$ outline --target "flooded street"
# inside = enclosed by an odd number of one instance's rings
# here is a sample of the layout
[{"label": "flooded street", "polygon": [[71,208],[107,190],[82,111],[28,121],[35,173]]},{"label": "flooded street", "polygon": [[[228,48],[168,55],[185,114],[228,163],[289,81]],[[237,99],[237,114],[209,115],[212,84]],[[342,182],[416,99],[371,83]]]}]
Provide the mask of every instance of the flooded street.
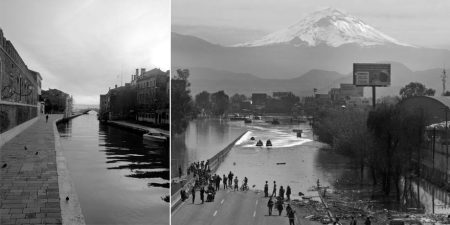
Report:
[{"label": "flooded street", "polygon": [[169,204],[163,201],[161,197],[169,194],[169,162],[167,154],[168,149],[155,144],[143,141],[142,136],[122,129],[101,124],[97,120],[96,113],[80,116],[58,126],[64,154],[68,163],[68,167],[78,195],[83,213],[87,224],[150,224],[169,224]]},{"label": "flooded street", "polygon": [[[316,185],[317,178],[322,186],[329,186],[331,191],[344,192],[345,197],[361,200],[370,200],[370,195],[364,194],[358,180],[351,181],[359,176],[358,165],[353,163],[349,158],[324,149],[325,145],[313,140],[311,128],[307,123],[296,125],[283,124],[279,125],[273,125],[260,120],[255,120],[250,124],[246,124],[242,121],[203,120],[191,122],[187,133],[189,137],[183,155],[185,162],[192,162],[209,158],[222,149],[245,131],[247,132],[236,144],[218,169],[217,174],[227,174],[231,171],[238,176],[240,186],[244,177],[248,177],[250,188],[254,185],[256,189],[262,190],[266,179],[269,183],[269,191],[273,186],[273,181],[277,181],[277,187],[290,185],[292,192],[292,198],[299,198],[298,191],[308,196],[318,196],[317,191],[310,191],[311,187]],[[373,209],[390,209],[397,210],[411,208],[418,208],[427,213],[432,213],[434,204],[434,212],[439,213],[450,213],[449,206],[450,196],[445,192],[422,180],[417,193],[417,182],[413,181],[410,188],[406,189],[407,193],[400,203],[395,203],[395,191],[390,198],[376,199],[372,203]],[[256,144],[259,139],[265,144],[269,138],[272,143],[272,147],[257,147]],[[299,129],[303,130],[302,138],[298,138],[293,129]],[[370,181],[365,180],[364,190],[371,189]],[[178,167],[172,167],[176,173]],[[256,140],[251,140],[252,136]],[[371,178],[366,174],[366,178]]]},{"label": "flooded street", "polygon": [[[318,178],[323,186],[332,186],[333,182],[346,170],[350,169],[349,160],[344,157],[335,154],[330,151],[322,151],[318,149],[324,145],[312,140],[312,132],[307,124],[295,125],[273,125],[260,121],[254,121],[252,124],[246,125],[242,122],[232,122],[237,126],[244,126],[249,130],[236,144],[218,170],[218,174],[227,174],[231,171],[238,176],[241,185],[243,177],[248,177],[250,188],[254,185],[256,189],[262,190],[266,179],[269,183],[269,191],[273,186],[273,181],[276,181],[278,189],[281,185],[286,189],[287,184],[291,187],[293,197],[298,196],[297,192],[302,192],[307,195],[317,196],[317,192],[308,191],[316,182]],[[265,144],[269,138],[272,143],[273,147],[257,147],[256,144],[259,139]],[[297,137],[292,129],[301,129],[304,131],[301,138]],[[252,136],[256,140],[249,140]]]}]

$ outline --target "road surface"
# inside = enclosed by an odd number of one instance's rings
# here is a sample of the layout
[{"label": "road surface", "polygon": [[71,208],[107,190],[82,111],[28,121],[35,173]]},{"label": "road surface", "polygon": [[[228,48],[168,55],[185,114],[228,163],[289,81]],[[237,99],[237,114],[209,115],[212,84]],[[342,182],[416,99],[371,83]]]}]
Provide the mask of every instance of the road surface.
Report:
[{"label": "road surface", "polygon": [[273,210],[273,215],[269,217],[267,205],[268,198],[264,198],[263,193],[251,190],[243,192],[244,191],[235,191],[221,189],[217,194],[214,202],[206,202],[202,205],[197,191],[196,195],[195,204],[192,204],[192,198],[189,198],[172,213],[172,225],[179,225],[230,225],[237,224],[242,225],[289,224],[285,209],[282,213],[282,216],[278,216],[278,211]]}]

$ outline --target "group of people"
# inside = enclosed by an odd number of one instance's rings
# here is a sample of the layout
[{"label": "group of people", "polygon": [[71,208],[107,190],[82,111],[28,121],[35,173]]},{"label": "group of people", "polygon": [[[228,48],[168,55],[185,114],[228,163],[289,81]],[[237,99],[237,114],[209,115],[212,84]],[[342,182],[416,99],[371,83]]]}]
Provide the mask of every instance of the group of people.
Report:
[{"label": "group of people", "polygon": [[[286,187],[286,191],[281,185],[278,191],[278,197],[277,194],[277,186],[276,181],[273,181],[273,188],[272,193],[269,197],[269,188],[268,181],[266,181],[264,187],[264,196],[269,198],[267,205],[268,206],[269,216],[273,215],[272,214],[273,209],[274,205],[278,211],[280,217],[284,208],[284,201],[290,201],[291,189],[289,185]],[[295,210],[293,210],[289,203],[286,206],[286,215],[288,216],[290,225],[294,225],[295,223]],[[285,197],[286,194],[286,199]]]}]

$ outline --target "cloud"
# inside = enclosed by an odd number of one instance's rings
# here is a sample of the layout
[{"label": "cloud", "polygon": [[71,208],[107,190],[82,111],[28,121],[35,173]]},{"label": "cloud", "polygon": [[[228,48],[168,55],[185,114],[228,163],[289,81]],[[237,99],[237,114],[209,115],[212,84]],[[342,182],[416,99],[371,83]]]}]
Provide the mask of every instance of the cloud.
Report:
[{"label": "cloud", "polygon": [[134,69],[144,67],[149,68],[158,67],[164,70],[170,69],[170,2],[165,0],[155,0],[151,1],[139,0],[122,1],[118,0],[98,1],[89,0],[81,1],[68,1],[44,0],[39,2],[18,0],[19,1],[5,0],[0,13],[0,19],[4,34],[15,46],[29,68],[40,72],[43,77],[43,88],[56,88],[73,95],[76,103],[83,104],[98,104],[98,95],[107,92],[109,87],[129,81]]}]

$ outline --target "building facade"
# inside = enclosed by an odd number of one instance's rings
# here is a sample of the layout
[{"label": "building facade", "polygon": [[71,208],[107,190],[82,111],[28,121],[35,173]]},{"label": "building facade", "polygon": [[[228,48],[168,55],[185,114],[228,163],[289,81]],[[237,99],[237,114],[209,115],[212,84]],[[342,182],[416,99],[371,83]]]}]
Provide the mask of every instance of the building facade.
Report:
[{"label": "building facade", "polygon": [[0,113],[0,133],[2,136],[0,139],[0,145],[8,140],[11,132],[20,125],[38,117],[40,110],[39,97],[40,85],[42,78],[39,73],[28,69],[27,66],[11,42],[4,37],[2,29],[0,29]]},{"label": "building facade", "polygon": [[137,99],[137,110],[136,119],[139,121],[143,121],[160,125],[169,124],[169,97],[168,93],[169,79],[169,71],[164,72],[156,68],[146,72],[141,69],[141,76],[136,77]]},{"label": "building facade", "polygon": [[142,68],[139,75],[139,69],[136,69],[136,73],[131,76],[131,82],[124,85],[126,86],[116,87],[109,90],[107,94],[103,95],[100,95],[100,103],[99,120],[130,120],[150,123],[158,125],[169,125],[169,71],[164,72],[159,69],[155,69],[148,71]]}]

